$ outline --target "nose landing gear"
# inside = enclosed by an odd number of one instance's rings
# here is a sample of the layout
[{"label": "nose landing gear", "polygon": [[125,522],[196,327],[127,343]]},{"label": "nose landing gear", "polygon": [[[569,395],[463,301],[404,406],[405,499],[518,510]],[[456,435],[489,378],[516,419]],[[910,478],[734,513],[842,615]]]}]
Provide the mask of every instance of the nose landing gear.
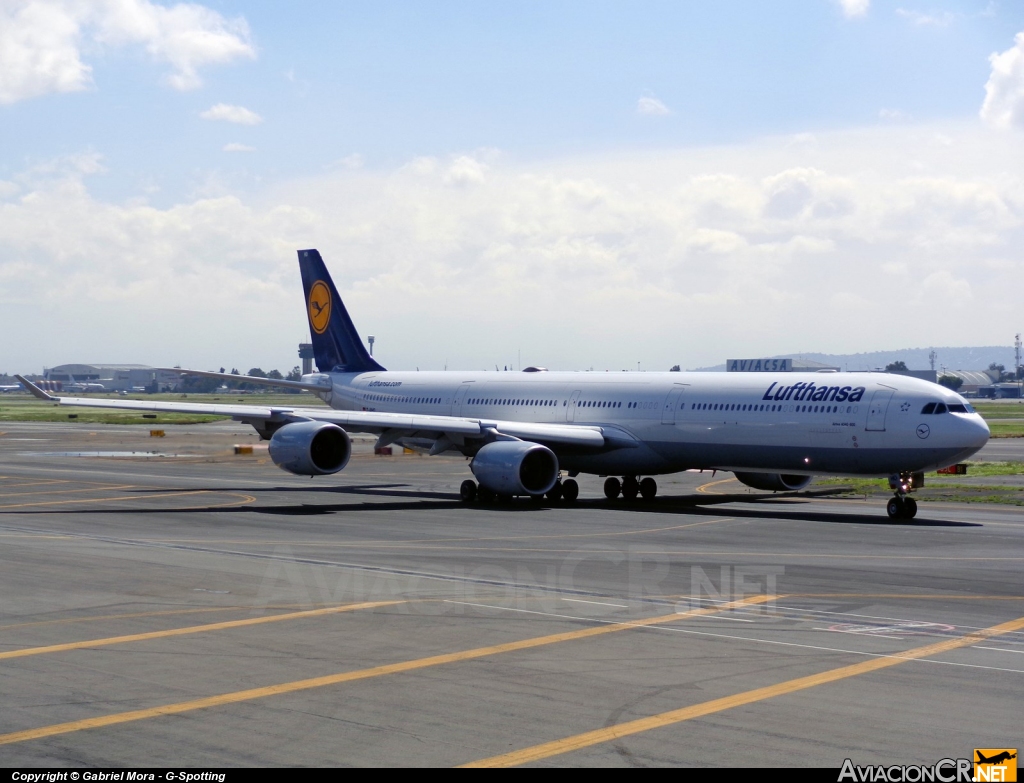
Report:
[{"label": "nose landing gear", "polygon": [[908,495],[913,490],[923,485],[923,474],[902,473],[889,476],[889,487],[895,492],[894,497],[889,500],[886,507],[889,518],[894,519],[913,519],[917,513],[917,502]]}]

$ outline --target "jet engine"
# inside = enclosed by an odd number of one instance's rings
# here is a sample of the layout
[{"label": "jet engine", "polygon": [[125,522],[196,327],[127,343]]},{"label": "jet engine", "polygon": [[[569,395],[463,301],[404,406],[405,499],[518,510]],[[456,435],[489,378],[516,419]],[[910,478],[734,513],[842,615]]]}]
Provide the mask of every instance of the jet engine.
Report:
[{"label": "jet engine", "polygon": [[516,440],[492,442],[480,448],[470,464],[470,468],[481,485],[499,495],[542,495],[551,490],[557,480],[559,469],[556,455],[547,447],[534,443]]},{"label": "jet engine", "polygon": [[276,465],[292,473],[310,476],[335,474],[345,467],[351,455],[351,442],[347,433],[335,424],[325,422],[306,421],[286,424],[274,432],[269,444],[269,455]]},{"label": "jet engine", "polygon": [[735,476],[741,483],[756,489],[771,491],[795,491],[803,489],[811,482],[813,476],[760,473],[735,472]]}]

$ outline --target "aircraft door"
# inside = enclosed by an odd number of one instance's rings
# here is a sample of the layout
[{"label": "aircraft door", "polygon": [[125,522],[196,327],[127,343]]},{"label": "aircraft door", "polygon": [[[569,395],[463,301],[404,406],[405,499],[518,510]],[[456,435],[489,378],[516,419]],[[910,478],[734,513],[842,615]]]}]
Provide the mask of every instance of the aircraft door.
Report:
[{"label": "aircraft door", "polygon": [[467,397],[470,386],[468,385],[464,385],[459,387],[453,400],[451,411],[451,415],[456,416],[461,416],[464,402]]},{"label": "aircraft door", "polygon": [[871,399],[866,428],[867,431],[886,431],[885,423],[887,410],[890,400],[894,394],[894,390],[886,388],[875,390]]},{"label": "aircraft door", "polygon": [[662,419],[662,424],[666,424],[671,425],[675,423],[677,410],[680,404],[681,397],[686,385],[676,384],[669,392],[665,399],[663,406]]},{"label": "aircraft door", "polygon": [[579,398],[581,395],[581,389],[573,391],[569,400],[566,412],[566,422],[574,422],[576,415],[576,410]]}]

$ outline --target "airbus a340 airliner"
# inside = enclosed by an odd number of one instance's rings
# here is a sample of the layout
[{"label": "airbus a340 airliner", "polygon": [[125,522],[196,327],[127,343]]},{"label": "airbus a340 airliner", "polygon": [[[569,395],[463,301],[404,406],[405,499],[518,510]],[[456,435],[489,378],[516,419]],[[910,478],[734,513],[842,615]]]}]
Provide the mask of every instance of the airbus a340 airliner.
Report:
[{"label": "airbus a340 airliner", "polygon": [[[603,487],[608,498],[653,498],[658,490],[653,476],[693,469],[732,471],[743,484],[763,490],[800,490],[817,474],[888,477],[895,496],[887,504],[889,517],[914,517],[917,505],[907,494],[923,482],[923,472],[957,463],[981,449],[990,437],[986,423],[962,397],[939,385],[904,376],[875,373],[631,373],[549,372],[535,367],[519,372],[390,372],[367,353],[317,250],[298,251],[317,370],[293,382],[241,376],[248,382],[309,390],[329,404],[331,409],[55,397],[18,377],[36,396],[65,405],[224,415],[252,425],[269,443],[270,456],[281,468],[300,475],[329,475],[344,469],[352,452],[348,431],[378,434],[378,446],[393,443],[434,454],[455,451],[472,458],[469,467],[475,478],[463,481],[460,494],[467,503],[518,495],[569,501],[577,499],[579,473],[607,476]],[[238,382],[238,375],[180,371]]]}]

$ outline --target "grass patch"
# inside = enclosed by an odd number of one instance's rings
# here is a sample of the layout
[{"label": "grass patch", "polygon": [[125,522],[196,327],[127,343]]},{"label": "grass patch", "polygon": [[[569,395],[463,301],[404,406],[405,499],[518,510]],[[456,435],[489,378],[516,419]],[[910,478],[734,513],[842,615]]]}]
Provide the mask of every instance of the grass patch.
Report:
[{"label": "grass patch", "polygon": [[[1024,462],[1006,462],[994,461],[990,462],[979,461],[975,462],[968,462],[968,476],[984,476],[1017,475],[1024,474]],[[927,474],[937,478],[939,474]]]},{"label": "grass patch", "polygon": [[1015,438],[1024,437],[1024,420],[1020,423],[996,422],[992,422],[988,424],[992,438]]},{"label": "grass patch", "polygon": [[[960,477],[941,475],[933,472],[927,474],[924,487],[914,492],[916,499],[926,501],[1006,504],[1024,506],[1024,487],[993,484],[974,484],[962,481]],[[832,486],[850,486],[849,494],[870,497],[886,497],[892,494],[887,479],[867,478],[820,477],[815,480],[815,485]],[[1024,474],[1024,462],[968,462],[968,477],[993,477],[1019,475]]]},{"label": "grass patch", "polygon": [[1015,418],[1024,419],[1024,402],[985,402],[978,400],[970,400],[971,404],[975,407],[976,411],[985,419],[998,419]]}]

